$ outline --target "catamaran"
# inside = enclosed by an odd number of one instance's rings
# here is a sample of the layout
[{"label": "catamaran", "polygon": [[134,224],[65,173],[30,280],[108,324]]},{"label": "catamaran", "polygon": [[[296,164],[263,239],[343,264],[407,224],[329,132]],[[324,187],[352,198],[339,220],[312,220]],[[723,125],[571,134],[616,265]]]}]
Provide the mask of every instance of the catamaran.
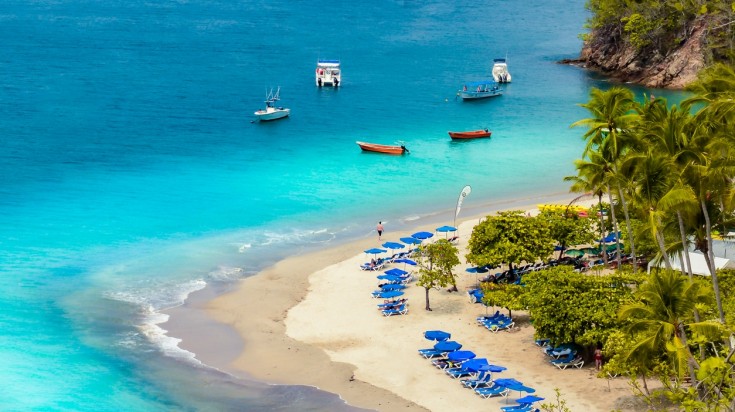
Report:
[{"label": "catamaran", "polygon": [[316,85],[319,87],[326,86],[331,86],[338,87],[341,82],[341,69],[339,60],[328,60],[318,59],[317,64],[315,78]]}]

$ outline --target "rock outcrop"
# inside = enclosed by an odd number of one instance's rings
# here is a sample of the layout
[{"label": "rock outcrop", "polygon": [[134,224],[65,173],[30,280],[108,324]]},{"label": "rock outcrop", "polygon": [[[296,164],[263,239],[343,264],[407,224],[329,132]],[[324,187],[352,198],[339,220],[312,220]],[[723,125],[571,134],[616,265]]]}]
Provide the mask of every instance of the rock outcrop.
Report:
[{"label": "rock outcrop", "polygon": [[621,82],[630,82],[653,88],[682,89],[695,80],[699,71],[705,68],[705,47],[703,47],[706,31],[706,26],[703,21],[698,21],[678,37],[684,39],[675,47],[664,54],[651,48],[639,50],[623,40],[610,29],[600,29],[592,32],[583,47],[579,59],[563,61],[562,63],[577,64],[589,69],[597,71]]}]

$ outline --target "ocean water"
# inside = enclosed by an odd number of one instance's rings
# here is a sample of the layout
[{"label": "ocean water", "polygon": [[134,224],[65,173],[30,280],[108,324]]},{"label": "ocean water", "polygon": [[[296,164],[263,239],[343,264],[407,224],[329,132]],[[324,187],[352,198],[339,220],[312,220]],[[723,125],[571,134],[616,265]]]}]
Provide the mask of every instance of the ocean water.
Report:
[{"label": "ocean water", "polygon": [[[378,219],[386,222],[386,231],[411,224],[436,211],[452,210],[463,185],[474,188],[464,206],[568,191],[561,177],[574,173],[571,162],[582,152],[581,132],[568,126],[587,114],[576,105],[586,101],[590,87],[607,85],[603,78],[555,61],[578,56],[586,13],[582,1],[483,1],[461,5],[449,0],[315,3],[299,1],[175,0],[6,0],[0,8],[0,271],[0,410],[351,410],[335,395],[304,386],[275,386],[230,376],[207,366],[166,334],[163,310],[181,305],[190,293],[212,285],[225,285],[252,274],[288,254],[369,235]],[[487,78],[493,58],[507,56],[513,79],[502,97],[470,103],[455,100],[463,81]],[[281,104],[292,109],[291,118],[270,123],[253,123],[253,116],[271,87],[281,87]],[[313,76],[317,58],[342,59],[343,83],[339,89],[316,89]],[[398,157],[361,153],[355,140],[383,143],[405,142],[412,154]],[[492,139],[452,143],[446,131],[490,127]]]}]

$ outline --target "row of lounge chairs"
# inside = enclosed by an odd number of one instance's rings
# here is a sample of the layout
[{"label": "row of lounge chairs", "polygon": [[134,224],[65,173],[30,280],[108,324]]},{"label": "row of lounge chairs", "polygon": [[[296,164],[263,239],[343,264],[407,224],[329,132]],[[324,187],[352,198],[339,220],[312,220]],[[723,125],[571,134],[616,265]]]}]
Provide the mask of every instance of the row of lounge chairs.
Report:
[{"label": "row of lounge chairs", "polygon": [[414,248],[404,252],[400,252],[392,255],[392,256],[383,258],[373,259],[369,262],[364,263],[360,265],[360,270],[371,271],[377,271],[383,269],[387,265],[399,259],[404,259],[412,257],[419,250]]},{"label": "row of lounge chairs", "polygon": [[576,348],[574,344],[563,344],[556,347],[551,346],[549,339],[541,339],[536,340],[536,344],[541,347],[543,352],[550,357],[550,363],[561,370],[567,369],[569,367],[575,367],[579,369],[584,366],[584,361],[582,357],[578,355]]},{"label": "row of lounge chairs", "polygon": [[[450,334],[440,331],[427,331],[424,335],[427,339],[440,341],[431,348],[419,349],[419,354],[425,358],[431,360],[432,364],[452,378],[459,380],[463,387],[470,389],[479,396],[485,399],[498,396],[506,397],[513,391],[536,392],[533,388],[526,387],[520,382],[514,379],[493,379],[492,374],[506,370],[505,367],[490,364],[485,358],[476,358],[473,352],[460,350],[463,346],[455,341],[449,341]],[[536,410],[532,407],[533,402],[519,402],[518,405],[500,407],[504,411],[512,412],[517,411],[523,412]],[[539,401],[544,398],[535,398]]]},{"label": "row of lounge chairs", "polygon": [[412,274],[398,268],[394,268],[387,271],[382,275],[377,276],[379,281],[384,282],[379,284],[379,289],[372,292],[372,297],[378,299],[384,299],[384,302],[377,305],[383,316],[388,317],[395,315],[404,315],[408,313],[408,302],[406,298],[398,298],[403,295],[403,290],[407,288],[407,284],[414,279]]}]

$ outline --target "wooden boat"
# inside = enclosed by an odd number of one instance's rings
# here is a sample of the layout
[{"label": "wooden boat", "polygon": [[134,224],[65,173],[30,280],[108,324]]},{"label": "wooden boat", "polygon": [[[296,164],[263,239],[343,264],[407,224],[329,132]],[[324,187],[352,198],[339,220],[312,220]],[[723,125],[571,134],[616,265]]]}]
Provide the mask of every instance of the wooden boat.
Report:
[{"label": "wooden boat", "polygon": [[357,143],[363,151],[380,153],[389,154],[399,154],[409,153],[408,149],[403,144],[399,145],[386,145],[370,143],[357,141]]},{"label": "wooden boat", "polygon": [[455,132],[449,131],[448,133],[452,139],[470,139],[490,137],[492,132],[491,132],[486,129],[469,131],[459,132]]}]

